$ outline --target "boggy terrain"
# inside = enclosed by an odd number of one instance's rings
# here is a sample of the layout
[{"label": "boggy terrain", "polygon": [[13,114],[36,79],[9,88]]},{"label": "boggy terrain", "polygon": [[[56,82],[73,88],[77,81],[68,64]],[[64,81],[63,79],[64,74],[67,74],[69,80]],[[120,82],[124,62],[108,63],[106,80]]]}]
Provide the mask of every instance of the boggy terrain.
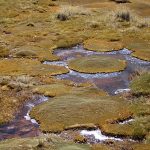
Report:
[{"label": "boggy terrain", "polygon": [[[16,149],[20,150],[24,149],[75,150],[142,150],[150,150],[150,74],[149,70],[150,52],[150,4],[149,0],[54,0],[0,0],[0,105],[1,109],[0,114],[0,149]],[[72,52],[72,47],[78,44],[83,45],[83,51],[77,45],[76,52]],[[46,99],[40,99],[39,96],[46,96]],[[127,78],[122,72],[128,72]],[[116,92],[111,88],[119,88]],[[73,74],[72,78],[67,76]],[[120,84],[126,80],[125,84]],[[131,50],[130,52],[123,48]],[[136,65],[138,67],[133,69]],[[86,78],[86,80],[81,79]]]}]

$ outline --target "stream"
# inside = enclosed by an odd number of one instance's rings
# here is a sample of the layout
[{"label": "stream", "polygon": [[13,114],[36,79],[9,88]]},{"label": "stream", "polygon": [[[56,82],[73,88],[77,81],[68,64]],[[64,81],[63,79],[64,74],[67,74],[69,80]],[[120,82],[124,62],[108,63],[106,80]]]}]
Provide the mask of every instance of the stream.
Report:
[{"label": "stream", "polygon": [[[69,73],[55,76],[57,79],[66,80],[70,80],[76,83],[89,82],[93,83],[98,88],[102,89],[106,91],[111,95],[120,94],[118,93],[124,92],[128,92],[130,91],[129,86],[130,81],[129,79],[132,73],[133,73],[137,70],[142,69],[150,69],[150,62],[144,61],[131,56],[132,51],[125,49],[117,51],[107,52],[97,52],[86,50],[84,49],[82,45],[78,45],[76,46],[71,48],[65,49],[58,49],[54,51],[54,54],[60,57],[60,61],[55,61],[51,62],[45,61],[44,64],[55,65],[60,66],[64,66],[68,69],[69,69]],[[48,100],[48,97],[42,96],[37,96],[33,97],[34,101],[32,100],[26,103],[21,110],[21,111],[15,118],[12,122],[0,126],[0,140],[2,140],[17,137],[32,137],[37,136],[42,133],[40,132],[38,123],[34,119],[30,118],[29,113],[33,107],[43,102]],[[69,68],[67,62],[69,60],[74,59],[80,56],[89,56],[92,55],[108,56],[111,58],[121,59],[127,61],[127,66],[125,70],[121,72],[105,73],[101,73],[91,74],[81,73],[74,71],[70,69]],[[121,138],[113,137],[109,137],[102,134],[100,129],[96,129],[91,131],[83,130],[79,133],[85,136],[92,140],[99,141],[104,141],[109,139],[121,141],[123,140]],[[128,119],[124,121],[119,124],[125,124],[134,121],[134,119]]]},{"label": "stream", "polygon": [[[70,80],[77,83],[88,82],[94,83],[96,87],[108,92],[111,95],[119,94],[121,92],[125,91],[129,91],[129,85],[130,81],[129,79],[132,73],[133,73],[138,70],[143,69],[150,69],[150,62],[141,60],[131,56],[132,51],[125,49],[117,51],[105,52],[97,52],[86,50],[84,49],[82,45],[78,45],[74,47],[69,49],[59,49],[54,51],[54,54],[60,57],[60,61],[47,62],[47,61],[43,63],[46,64],[53,65],[64,66],[68,69],[69,69],[69,73],[55,76],[57,79]],[[77,58],[80,56],[92,56],[96,55],[101,56],[107,56],[111,58],[109,59],[114,58],[124,60],[126,60],[127,64],[127,66],[125,70],[121,72],[105,73],[99,73],[93,74],[81,73],[70,69],[69,68],[67,64],[67,61]]]}]

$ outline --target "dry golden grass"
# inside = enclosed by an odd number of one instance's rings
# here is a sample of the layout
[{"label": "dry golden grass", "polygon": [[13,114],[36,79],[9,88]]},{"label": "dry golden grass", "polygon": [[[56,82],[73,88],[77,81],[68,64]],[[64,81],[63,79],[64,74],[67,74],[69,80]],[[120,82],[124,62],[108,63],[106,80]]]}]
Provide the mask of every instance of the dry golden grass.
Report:
[{"label": "dry golden grass", "polygon": [[77,15],[89,15],[90,13],[90,11],[86,8],[81,7],[77,6],[73,6],[65,5],[64,6],[63,5],[59,11],[58,13],[57,11],[56,17],[58,20],[63,21],[68,20],[73,17]]},{"label": "dry golden grass", "polygon": [[100,52],[106,52],[116,50],[120,50],[124,48],[123,43],[120,41],[111,41],[96,39],[89,39],[85,41],[84,42],[84,48],[90,50]]},{"label": "dry golden grass", "polygon": [[34,76],[47,75],[54,75],[58,74],[67,73],[68,71],[65,67],[57,66],[52,66],[43,64],[42,65],[40,61],[29,59],[2,59],[4,60],[0,60],[0,75],[30,75]]},{"label": "dry golden grass", "polygon": [[[140,16],[133,11],[127,7],[123,6],[119,6],[115,9],[117,10],[115,10],[109,14],[108,15],[108,19],[106,21],[110,20],[113,24],[114,22],[114,25],[119,25],[117,26],[121,25],[118,23],[122,23],[122,25],[127,26],[134,26],[140,28],[145,28],[150,26],[150,20],[147,16],[147,18],[143,17]],[[125,23],[126,21],[126,25]]]}]

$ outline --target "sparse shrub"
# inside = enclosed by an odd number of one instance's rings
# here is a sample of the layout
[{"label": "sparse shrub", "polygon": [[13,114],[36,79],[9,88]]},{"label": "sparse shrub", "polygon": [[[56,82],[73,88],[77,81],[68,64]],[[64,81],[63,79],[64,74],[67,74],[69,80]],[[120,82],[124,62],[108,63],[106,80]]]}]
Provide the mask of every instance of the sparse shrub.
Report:
[{"label": "sparse shrub", "polygon": [[89,26],[92,28],[98,28],[100,26],[99,22],[95,21],[91,21],[90,23],[89,21]]},{"label": "sparse shrub", "polygon": [[8,84],[9,87],[12,88],[20,89],[20,90],[24,88],[33,87],[31,86],[38,84],[34,81],[33,77],[22,75],[23,76],[19,76],[17,77],[12,79]]},{"label": "sparse shrub", "polygon": [[128,0],[111,0],[109,1],[113,1],[117,3],[127,3],[131,1]]},{"label": "sparse shrub", "polygon": [[89,15],[90,13],[88,9],[77,6],[62,6],[60,10],[56,15],[56,18],[61,21],[69,20],[70,18],[76,15]]},{"label": "sparse shrub", "polygon": [[33,79],[33,77],[23,75],[21,76],[16,77],[16,81],[19,82],[26,84],[29,84]]},{"label": "sparse shrub", "polygon": [[123,6],[124,7],[120,7],[120,5],[116,10],[107,15],[106,23],[112,26],[117,27],[115,26],[120,27],[120,26],[131,27],[136,27],[137,29],[139,28],[150,27],[150,19],[148,18],[143,18],[140,16],[139,16],[127,8]]},{"label": "sparse shrub", "polygon": [[5,85],[12,89],[18,89],[20,90],[24,88],[32,87],[34,85],[39,84],[35,81],[34,81],[33,77],[22,75],[23,76],[12,77],[8,76],[4,76],[0,77],[0,85],[4,86]]},{"label": "sparse shrub", "polygon": [[86,143],[87,141],[87,140],[84,136],[80,135],[76,135],[74,139],[74,142],[81,143]]},{"label": "sparse shrub", "polygon": [[135,24],[136,27],[141,28],[150,27],[150,18],[141,18],[137,16],[135,16],[135,18],[133,20]]},{"label": "sparse shrub", "polygon": [[37,146],[37,148],[41,148],[40,149],[45,147],[45,141],[43,140],[39,140],[39,142]]},{"label": "sparse shrub", "polygon": [[123,21],[127,21],[127,22],[131,21],[132,17],[132,15],[130,11],[126,8],[124,7],[125,8],[120,8],[115,11],[114,13],[115,19],[122,22]]},{"label": "sparse shrub", "polygon": [[8,83],[11,79],[11,77],[9,76],[1,76],[0,79],[0,85],[7,85]]},{"label": "sparse shrub", "polygon": [[49,3],[49,6],[54,7],[52,6],[57,6],[57,4],[56,3],[52,1],[52,2]]}]

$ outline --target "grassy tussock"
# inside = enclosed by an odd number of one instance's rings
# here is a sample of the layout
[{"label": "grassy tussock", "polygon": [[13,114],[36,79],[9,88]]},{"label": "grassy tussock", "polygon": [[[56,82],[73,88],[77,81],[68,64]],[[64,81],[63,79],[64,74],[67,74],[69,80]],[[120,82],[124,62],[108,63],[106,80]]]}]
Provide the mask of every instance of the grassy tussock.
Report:
[{"label": "grassy tussock", "polygon": [[38,84],[37,81],[34,80],[33,77],[28,76],[24,75],[15,77],[7,76],[1,76],[0,79],[0,85],[2,85],[2,88],[5,89],[16,89],[20,90],[22,89],[31,87]]},{"label": "grassy tussock", "polygon": [[114,19],[121,22],[124,21],[128,21],[126,22],[131,21],[132,17],[132,15],[130,11],[130,10],[125,7],[124,6],[122,10],[122,8],[118,8],[115,12],[114,10],[113,16],[114,14]]},{"label": "grassy tussock", "polygon": [[150,83],[149,85],[150,81],[150,74],[149,72],[145,72],[145,73],[140,74],[135,77],[132,81],[130,86],[133,94],[137,96],[148,96],[150,93]]},{"label": "grassy tussock", "polygon": [[142,68],[142,69],[137,67],[134,72],[130,77],[130,80],[133,80],[144,74],[149,74],[147,69],[145,68],[146,69]]},{"label": "grassy tussock", "polygon": [[128,0],[111,0],[109,1],[113,1],[117,3],[127,3],[131,1]]},{"label": "grassy tussock", "polygon": [[132,11],[128,8],[123,6],[124,7],[119,7],[114,11],[110,14],[110,17],[108,14],[108,20],[112,20],[110,21],[113,22],[115,24],[119,23],[117,22],[124,23],[122,22],[126,23],[125,22],[129,24],[131,26],[135,26],[139,28],[148,27],[150,26],[150,19],[148,18],[143,18],[139,16]]},{"label": "grassy tussock", "polygon": [[60,10],[56,15],[56,18],[61,21],[69,20],[71,18],[77,15],[89,15],[90,13],[91,12],[87,9],[82,7],[76,6],[70,6],[64,5],[66,6],[62,6]]},{"label": "grassy tussock", "polygon": [[88,56],[90,57],[82,57],[69,61],[69,65],[68,63],[69,68],[70,68],[79,72],[86,73],[108,73],[112,72],[121,71],[125,69],[126,67],[126,62],[118,59],[111,59],[108,57],[92,56]]}]

